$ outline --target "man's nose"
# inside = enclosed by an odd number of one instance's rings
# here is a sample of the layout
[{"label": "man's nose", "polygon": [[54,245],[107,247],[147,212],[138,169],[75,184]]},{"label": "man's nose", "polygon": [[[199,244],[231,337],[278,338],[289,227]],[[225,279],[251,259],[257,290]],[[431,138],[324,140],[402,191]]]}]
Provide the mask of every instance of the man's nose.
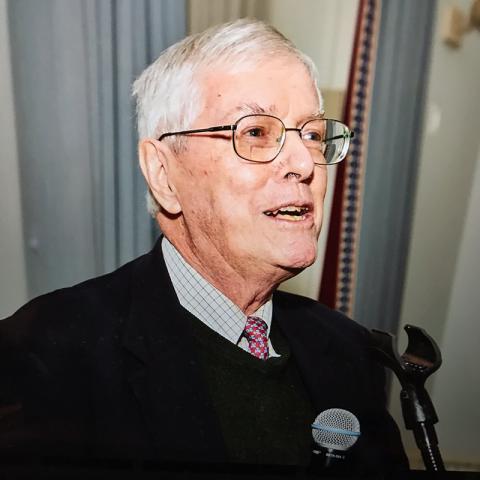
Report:
[{"label": "man's nose", "polygon": [[314,163],[313,158],[309,150],[303,142],[297,129],[288,129],[286,133],[285,142],[279,155],[281,162],[281,172],[284,178],[295,179],[298,181],[304,181],[312,176],[314,168]]}]

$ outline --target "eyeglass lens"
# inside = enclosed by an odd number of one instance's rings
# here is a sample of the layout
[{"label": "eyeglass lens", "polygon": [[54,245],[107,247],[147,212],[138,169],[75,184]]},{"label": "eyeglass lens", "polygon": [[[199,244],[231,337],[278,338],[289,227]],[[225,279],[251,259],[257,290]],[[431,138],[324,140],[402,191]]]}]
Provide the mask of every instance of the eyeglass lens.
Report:
[{"label": "eyeglass lens", "polygon": [[[234,144],[237,154],[245,159],[258,162],[268,162],[274,159],[280,151],[285,141],[285,127],[281,120],[275,117],[266,115],[250,115],[244,117],[237,122],[234,137]],[[307,122],[302,128],[300,134],[304,144],[309,150],[315,164],[328,164],[337,163],[345,157],[349,143],[349,133],[347,127],[340,122],[328,119],[317,119]]]}]

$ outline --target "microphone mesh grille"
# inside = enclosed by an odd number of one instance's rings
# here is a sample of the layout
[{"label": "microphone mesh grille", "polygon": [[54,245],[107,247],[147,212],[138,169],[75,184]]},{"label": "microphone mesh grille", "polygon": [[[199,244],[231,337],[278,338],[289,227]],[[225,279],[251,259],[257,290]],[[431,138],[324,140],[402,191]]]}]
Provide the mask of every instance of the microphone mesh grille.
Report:
[{"label": "microphone mesh grille", "polygon": [[[312,435],[315,442],[320,446],[324,448],[342,451],[347,450],[353,446],[357,440],[360,433],[360,425],[357,416],[346,410],[334,408],[323,411],[316,417],[312,431]],[[333,430],[341,430],[345,432],[331,431]]]}]

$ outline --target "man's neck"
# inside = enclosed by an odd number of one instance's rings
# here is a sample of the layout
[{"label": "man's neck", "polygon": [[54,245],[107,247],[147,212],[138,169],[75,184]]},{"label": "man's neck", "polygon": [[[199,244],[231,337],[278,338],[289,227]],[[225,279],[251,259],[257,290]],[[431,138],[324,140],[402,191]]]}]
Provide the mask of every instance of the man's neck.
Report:
[{"label": "man's neck", "polygon": [[[208,265],[193,255],[191,251],[182,251],[175,245],[177,249],[186,261],[203,277],[226,296],[235,304],[247,315],[251,315],[262,305],[268,301],[278,285],[255,278],[259,275],[252,275],[247,278],[226,264],[221,257],[214,259]],[[215,269],[210,268],[215,264]]]},{"label": "man's neck", "polygon": [[273,293],[281,282],[290,275],[286,271],[284,278],[279,277],[278,272],[267,272],[259,266],[253,269],[248,269],[248,273],[240,265],[236,268],[229,263],[220,253],[215,251],[211,252],[208,258],[203,258],[201,250],[176,237],[168,239],[174,246],[188,264],[193,268],[206,280],[225,295],[247,315],[251,315],[270,299]]}]

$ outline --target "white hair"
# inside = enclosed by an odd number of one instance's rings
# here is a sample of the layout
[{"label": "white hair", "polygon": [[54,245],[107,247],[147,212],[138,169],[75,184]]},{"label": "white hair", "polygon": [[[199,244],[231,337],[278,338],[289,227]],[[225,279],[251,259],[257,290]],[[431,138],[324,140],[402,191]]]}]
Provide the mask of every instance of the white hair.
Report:
[{"label": "white hair", "polygon": [[[318,74],[313,61],[273,27],[257,20],[244,18],[236,21],[212,27],[200,33],[189,36],[165,50],[150,66],[146,68],[133,84],[133,93],[137,102],[137,117],[139,138],[159,138],[161,133],[188,129],[202,110],[203,102],[201,89],[196,80],[204,69],[219,67],[233,73],[237,68],[253,67],[265,59],[274,58],[280,54],[290,55],[301,61],[305,66],[317,90],[320,103],[321,99],[317,84]],[[185,145],[185,139],[181,137],[170,137],[165,139],[178,154]],[[159,206],[149,190],[147,193],[147,209],[154,218],[159,210]]]}]

